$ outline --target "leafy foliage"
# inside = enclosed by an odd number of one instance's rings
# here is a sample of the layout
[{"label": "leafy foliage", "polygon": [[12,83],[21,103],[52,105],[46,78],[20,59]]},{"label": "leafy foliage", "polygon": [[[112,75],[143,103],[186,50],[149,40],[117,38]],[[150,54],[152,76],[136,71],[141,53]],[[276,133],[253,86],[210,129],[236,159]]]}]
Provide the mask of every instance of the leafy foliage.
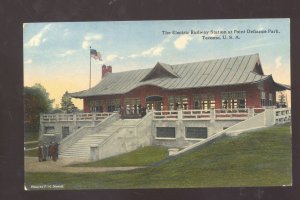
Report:
[{"label": "leafy foliage", "polygon": [[71,99],[71,97],[68,92],[67,90],[62,97],[61,102],[61,110],[65,111],[67,113],[77,112],[78,110],[78,109],[74,104]]},{"label": "leafy foliage", "polygon": [[39,123],[39,117],[41,113],[46,113],[52,110],[52,104],[54,101],[49,98],[49,94],[44,87],[40,84],[35,84],[34,86],[30,87],[25,87],[24,90],[24,97],[25,117],[25,124],[28,125],[28,128],[33,129],[38,129]]}]

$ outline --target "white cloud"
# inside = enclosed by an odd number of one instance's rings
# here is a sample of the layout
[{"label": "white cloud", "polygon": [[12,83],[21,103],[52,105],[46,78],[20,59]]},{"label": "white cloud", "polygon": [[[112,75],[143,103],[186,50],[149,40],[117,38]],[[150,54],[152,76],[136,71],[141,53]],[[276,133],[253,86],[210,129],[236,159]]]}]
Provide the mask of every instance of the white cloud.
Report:
[{"label": "white cloud", "polygon": [[131,58],[135,58],[139,56],[138,54],[132,54],[127,57]]},{"label": "white cloud", "polygon": [[112,61],[117,58],[118,58],[118,55],[114,54],[111,54],[107,56],[106,59],[108,61]]},{"label": "white cloud", "polygon": [[148,57],[161,56],[161,55],[165,48],[164,47],[159,45],[160,46],[156,46],[148,49],[138,54],[132,54],[126,57],[131,58],[135,58],[143,56],[144,57]]},{"label": "white cloud", "polygon": [[25,47],[36,47],[40,45],[42,43],[40,42],[45,42],[46,40],[47,39],[43,38],[44,34],[48,32],[50,30],[51,24],[46,25],[40,32],[39,32],[35,35],[26,43],[25,42]]},{"label": "white cloud", "polygon": [[24,61],[24,64],[31,64],[32,63],[32,59],[28,59]]},{"label": "white cloud", "polygon": [[192,37],[188,35],[183,35],[181,36],[177,39],[174,41],[174,45],[177,49],[181,50],[185,48],[192,39]]},{"label": "white cloud", "polygon": [[164,49],[164,47],[160,46],[156,46],[158,47],[153,47],[147,50],[142,52],[141,55],[144,56],[148,56],[152,57],[153,56],[160,56],[162,52]]},{"label": "white cloud", "polygon": [[277,69],[281,67],[282,65],[282,57],[280,56],[276,58],[275,61],[275,68]]},{"label": "white cloud", "polygon": [[63,53],[59,54],[60,57],[65,57],[73,54],[77,51],[75,50],[68,50]]},{"label": "white cloud", "polygon": [[82,48],[84,49],[88,49],[91,45],[93,41],[98,41],[102,39],[104,37],[101,34],[89,33],[84,37],[84,39],[82,43]]},{"label": "white cloud", "polygon": [[239,51],[251,49],[261,47],[270,46],[274,44],[272,43],[262,43],[258,44],[255,44],[246,46],[241,48],[235,49],[235,51]]}]

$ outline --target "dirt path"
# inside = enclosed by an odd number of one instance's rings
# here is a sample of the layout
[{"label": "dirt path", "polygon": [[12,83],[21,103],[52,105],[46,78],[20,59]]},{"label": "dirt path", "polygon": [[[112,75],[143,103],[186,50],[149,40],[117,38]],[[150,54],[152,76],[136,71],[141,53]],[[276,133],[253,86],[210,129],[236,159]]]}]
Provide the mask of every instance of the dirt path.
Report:
[{"label": "dirt path", "polygon": [[96,172],[100,172],[121,171],[127,171],[140,168],[144,168],[142,167],[69,167],[65,165],[73,164],[81,162],[87,162],[89,161],[85,159],[63,158],[59,158],[56,162],[51,160],[46,161],[42,162],[39,162],[37,157],[25,157],[25,163],[24,161],[25,168],[25,172],[62,172],[75,173]]}]

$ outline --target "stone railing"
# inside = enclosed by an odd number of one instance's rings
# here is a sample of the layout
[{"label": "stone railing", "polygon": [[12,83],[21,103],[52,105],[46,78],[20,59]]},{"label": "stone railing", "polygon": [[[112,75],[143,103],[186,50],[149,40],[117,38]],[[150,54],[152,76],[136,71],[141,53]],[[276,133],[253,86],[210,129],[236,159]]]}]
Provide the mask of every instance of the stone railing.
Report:
[{"label": "stone railing", "polygon": [[67,114],[41,114],[40,118],[40,122],[42,123],[49,122],[56,122],[75,121],[100,121],[104,119],[113,114],[114,113],[103,112],[105,113],[85,113]]},{"label": "stone railing", "polygon": [[162,120],[160,119],[167,120],[177,120],[178,118],[179,111],[180,112],[182,111],[180,110],[171,110],[173,111],[168,110],[166,111],[153,111],[153,120]]},{"label": "stone railing", "polygon": [[275,124],[285,123],[291,121],[291,108],[278,108],[274,110],[274,118],[275,118],[274,120]]},{"label": "stone railing", "polygon": [[210,120],[213,116],[214,113],[213,110],[182,110],[182,119],[185,120],[193,119],[202,120]]},{"label": "stone railing", "polygon": [[153,120],[244,120],[250,117],[252,117],[256,115],[265,111],[265,108],[235,108],[233,109],[217,109],[195,110],[175,110],[157,111],[153,111]]}]

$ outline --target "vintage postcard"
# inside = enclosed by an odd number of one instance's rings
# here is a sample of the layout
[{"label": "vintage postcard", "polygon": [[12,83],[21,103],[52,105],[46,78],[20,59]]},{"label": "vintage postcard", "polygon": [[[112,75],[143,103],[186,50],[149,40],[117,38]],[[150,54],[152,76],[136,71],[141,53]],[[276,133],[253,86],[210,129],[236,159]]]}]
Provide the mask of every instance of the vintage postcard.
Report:
[{"label": "vintage postcard", "polygon": [[72,22],[40,23],[23,23],[24,67],[24,83],[25,129],[24,136],[25,190],[127,189],[148,188],[193,188],[287,186],[292,186],[291,98],[290,75],[290,20],[286,18],[272,19],[178,20],[142,21]]}]

